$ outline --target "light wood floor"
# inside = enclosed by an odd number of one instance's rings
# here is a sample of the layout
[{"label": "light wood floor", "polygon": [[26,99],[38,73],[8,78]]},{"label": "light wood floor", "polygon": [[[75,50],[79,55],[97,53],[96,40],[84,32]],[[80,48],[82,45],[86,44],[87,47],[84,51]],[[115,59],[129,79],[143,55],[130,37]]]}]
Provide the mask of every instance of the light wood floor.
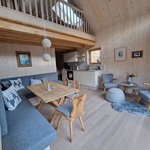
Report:
[{"label": "light wood floor", "polygon": [[[101,92],[82,88],[81,93],[87,93],[87,99],[85,103],[85,113],[83,117],[84,123],[86,129],[84,133],[81,129],[80,131],[79,121],[77,119],[74,123],[73,132],[73,141],[72,145],[69,141],[69,124],[67,120],[63,119],[60,124],[60,126],[57,132],[58,137],[55,143],[51,145],[51,150],[150,150],[150,117],[141,116],[137,116],[133,114],[118,112],[112,109],[110,103],[106,102],[104,98],[104,94]],[[51,107],[44,104],[40,109],[41,113],[49,120],[53,111]]]}]

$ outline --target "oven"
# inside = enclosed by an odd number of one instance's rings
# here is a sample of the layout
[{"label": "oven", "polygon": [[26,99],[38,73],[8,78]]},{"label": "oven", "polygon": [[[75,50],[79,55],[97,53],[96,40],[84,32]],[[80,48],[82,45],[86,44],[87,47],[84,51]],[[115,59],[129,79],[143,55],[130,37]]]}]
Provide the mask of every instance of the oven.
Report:
[{"label": "oven", "polygon": [[73,71],[67,71],[67,76],[68,80],[74,80],[73,73]]}]

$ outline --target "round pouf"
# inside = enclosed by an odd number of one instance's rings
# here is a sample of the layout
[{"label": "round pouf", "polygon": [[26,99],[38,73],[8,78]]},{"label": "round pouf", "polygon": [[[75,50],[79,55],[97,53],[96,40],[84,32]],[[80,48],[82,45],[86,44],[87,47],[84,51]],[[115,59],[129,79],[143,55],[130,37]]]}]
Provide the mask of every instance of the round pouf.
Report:
[{"label": "round pouf", "polygon": [[126,101],[125,100],[125,95],[123,91],[121,89],[117,88],[112,88],[108,90],[106,94],[106,98],[109,102],[118,103]]}]

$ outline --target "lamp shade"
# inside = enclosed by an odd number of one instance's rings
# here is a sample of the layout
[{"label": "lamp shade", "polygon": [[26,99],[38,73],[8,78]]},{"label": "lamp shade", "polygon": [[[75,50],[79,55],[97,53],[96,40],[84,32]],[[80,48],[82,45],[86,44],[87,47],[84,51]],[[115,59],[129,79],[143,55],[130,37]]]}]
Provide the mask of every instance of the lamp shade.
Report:
[{"label": "lamp shade", "polygon": [[50,40],[48,38],[44,38],[42,41],[42,46],[45,48],[50,48],[52,44]]},{"label": "lamp shade", "polygon": [[50,61],[51,57],[48,53],[44,53],[43,56],[43,60],[46,61]]}]

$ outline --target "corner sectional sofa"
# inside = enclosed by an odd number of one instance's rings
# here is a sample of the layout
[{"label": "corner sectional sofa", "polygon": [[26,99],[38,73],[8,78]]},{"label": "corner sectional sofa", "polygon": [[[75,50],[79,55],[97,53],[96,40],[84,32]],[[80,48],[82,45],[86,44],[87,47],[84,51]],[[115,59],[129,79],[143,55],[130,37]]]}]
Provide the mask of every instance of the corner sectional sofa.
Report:
[{"label": "corner sectional sofa", "polygon": [[[31,105],[27,98],[30,97],[35,96],[26,88],[19,90],[18,94],[22,100],[22,102],[18,105],[16,109],[12,111],[7,110],[4,106],[2,97],[2,93],[0,89],[0,123],[2,129],[3,127],[5,134],[6,135],[2,135],[2,149],[5,150],[43,150],[46,148],[55,141],[57,137],[55,129],[51,126],[49,122],[42,116],[38,110]],[[24,86],[26,87],[26,86],[30,85],[30,79],[38,79],[46,76],[49,81],[57,81],[57,74],[55,73],[50,73],[48,74],[43,74],[30,76],[20,77]],[[10,79],[4,79],[0,81],[5,81]],[[17,79],[18,77],[14,78],[10,78],[13,79]],[[6,118],[3,117],[6,116]]]}]

